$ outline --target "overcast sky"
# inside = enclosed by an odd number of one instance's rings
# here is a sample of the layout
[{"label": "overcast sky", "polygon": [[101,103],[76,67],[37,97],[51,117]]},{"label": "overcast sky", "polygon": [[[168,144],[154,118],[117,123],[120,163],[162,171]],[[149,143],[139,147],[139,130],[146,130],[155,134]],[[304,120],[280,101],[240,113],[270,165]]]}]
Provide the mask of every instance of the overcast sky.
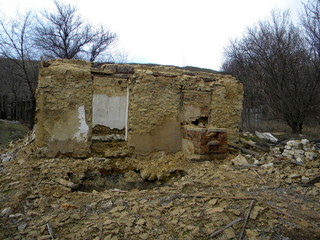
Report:
[{"label": "overcast sky", "polygon": [[[182,66],[194,66],[219,70],[222,62],[224,46],[226,47],[230,39],[241,36],[245,29],[252,24],[269,16],[271,10],[275,8],[283,9],[289,9],[294,18],[298,17],[298,12],[302,10],[302,3],[308,0],[156,0],[64,0],[65,3],[70,3],[78,7],[79,13],[92,23],[105,25],[119,36],[118,47],[129,53],[129,61],[140,63],[153,63]],[[27,9],[32,9],[36,11],[40,9],[50,9],[54,8],[53,0],[0,0],[0,13],[10,17],[15,15],[17,10],[23,12]]]}]

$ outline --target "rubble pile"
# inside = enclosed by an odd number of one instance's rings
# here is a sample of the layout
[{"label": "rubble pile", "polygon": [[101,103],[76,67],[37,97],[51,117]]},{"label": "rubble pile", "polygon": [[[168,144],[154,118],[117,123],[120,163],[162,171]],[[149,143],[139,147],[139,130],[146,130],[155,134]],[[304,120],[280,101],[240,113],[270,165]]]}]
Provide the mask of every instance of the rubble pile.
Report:
[{"label": "rubble pile", "polygon": [[306,161],[310,161],[316,159],[320,153],[320,151],[315,144],[309,143],[311,142],[307,139],[304,139],[300,140],[289,140],[284,147],[276,147],[272,149],[272,153],[279,156],[280,155],[287,158],[291,160],[291,159],[294,160],[299,163],[303,163]]},{"label": "rubble pile", "polygon": [[[97,240],[146,239],[240,239],[254,240],[259,239],[320,239],[320,206],[319,202],[320,186],[320,157],[309,160],[304,159],[305,164],[295,164],[281,154],[275,155],[274,152],[255,155],[237,153],[229,154],[225,160],[194,162],[188,160],[182,152],[172,155],[160,156],[152,159],[138,159],[118,156],[109,158],[91,157],[84,159],[62,158],[40,158],[34,145],[31,140],[26,146],[23,142],[10,150],[18,149],[11,160],[1,163],[0,172],[0,239],[33,239],[37,240],[56,239],[92,239]],[[302,182],[307,177],[308,181]]]}]

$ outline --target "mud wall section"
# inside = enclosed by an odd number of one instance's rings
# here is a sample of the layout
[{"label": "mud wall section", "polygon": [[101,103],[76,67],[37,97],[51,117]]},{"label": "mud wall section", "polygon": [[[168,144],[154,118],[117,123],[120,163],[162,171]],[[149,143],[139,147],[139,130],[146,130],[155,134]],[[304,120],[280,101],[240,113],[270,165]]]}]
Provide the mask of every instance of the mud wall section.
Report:
[{"label": "mud wall section", "polygon": [[89,62],[73,60],[53,60],[45,62],[39,73],[39,83],[37,91],[36,138],[36,144],[48,156],[56,156],[60,154],[67,154],[77,157],[83,157],[90,154],[90,148],[94,129],[101,126],[110,130],[122,131],[127,144],[134,147],[136,155],[147,155],[153,152],[162,151],[169,153],[180,151],[182,147],[183,127],[192,124],[202,127],[207,126],[227,129],[228,140],[235,140],[237,137],[242,107],[242,101],[243,91],[242,86],[233,76],[197,71],[191,71],[180,68],[168,66],[140,65],[126,65],[106,64],[99,68],[93,68]]}]

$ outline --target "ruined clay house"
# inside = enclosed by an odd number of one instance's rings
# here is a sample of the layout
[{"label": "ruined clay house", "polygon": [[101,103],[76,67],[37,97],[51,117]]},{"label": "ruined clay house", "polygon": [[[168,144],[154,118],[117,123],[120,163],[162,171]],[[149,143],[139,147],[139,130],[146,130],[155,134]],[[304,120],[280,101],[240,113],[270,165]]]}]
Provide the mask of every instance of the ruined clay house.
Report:
[{"label": "ruined clay house", "polygon": [[197,159],[206,159],[213,154],[222,154],[226,151],[227,141],[234,141],[237,137],[242,105],[243,87],[233,76],[220,74],[214,72],[192,71],[181,68],[169,66],[126,64],[106,64],[99,67],[93,67],[92,63],[79,60],[53,60],[43,63],[39,75],[39,83],[37,91],[36,134],[36,145],[43,155],[50,157],[65,155],[76,157],[86,157],[91,155],[96,143],[104,143],[102,148],[106,151],[110,148],[119,147],[130,149],[135,156],[143,156],[158,152],[165,154],[174,153],[183,150],[189,157]]}]

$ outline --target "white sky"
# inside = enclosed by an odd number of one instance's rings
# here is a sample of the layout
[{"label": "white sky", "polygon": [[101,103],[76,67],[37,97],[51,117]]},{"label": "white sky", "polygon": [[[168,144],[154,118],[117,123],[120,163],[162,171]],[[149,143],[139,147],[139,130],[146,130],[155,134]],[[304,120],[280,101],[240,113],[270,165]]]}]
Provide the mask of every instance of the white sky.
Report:
[{"label": "white sky", "polygon": [[[130,61],[138,63],[153,63],[182,66],[194,66],[219,70],[222,60],[224,47],[226,47],[230,39],[241,37],[246,27],[269,16],[270,12],[273,8],[290,9],[293,17],[297,18],[298,12],[302,10],[302,3],[308,0],[64,0],[65,3],[70,3],[77,6],[80,14],[94,24],[104,24],[119,36],[118,47],[128,52]],[[27,9],[39,10],[45,8],[49,10],[54,8],[53,0],[0,0],[0,14],[13,17],[17,11],[23,12]]]}]

